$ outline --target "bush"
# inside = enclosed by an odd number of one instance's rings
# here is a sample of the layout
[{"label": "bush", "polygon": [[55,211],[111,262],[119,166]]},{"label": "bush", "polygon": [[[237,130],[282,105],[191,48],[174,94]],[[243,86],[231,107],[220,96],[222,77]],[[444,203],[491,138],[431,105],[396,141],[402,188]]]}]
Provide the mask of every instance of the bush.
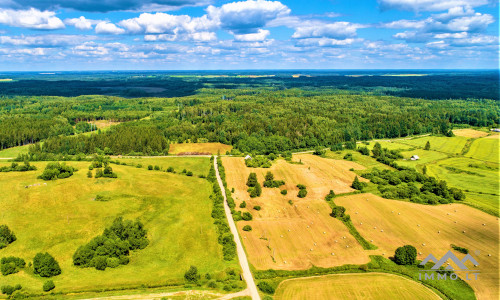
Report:
[{"label": "bush", "polygon": [[52,280],[48,280],[50,281],[46,281],[43,285],[43,291],[46,292],[53,290],[55,287],[55,285]]},{"label": "bush", "polygon": [[0,250],[13,242],[17,239],[14,233],[9,229],[7,225],[0,225]]},{"label": "bush", "polygon": [[39,179],[48,180],[54,180],[66,178],[71,177],[76,170],[76,169],[63,163],[64,164],[61,164],[57,162],[53,163],[51,163],[47,164],[47,165],[43,172],[40,176],[38,176]]},{"label": "bush", "polygon": [[189,176],[193,176],[193,173],[191,171],[187,171],[186,175]]},{"label": "bush", "polygon": [[281,190],[280,194],[281,193],[283,195],[287,195],[287,190],[285,189],[286,190]]},{"label": "bush", "polygon": [[248,212],[244,212],[242,215],[242,219],[246,221],[249,221],[253,219],[253,216]]},{"label": "bush", "polygon": [[243,231],[251,231],[252,229],[253,228],[249,225],[245,225],[243,228]]},{"label": "bush", "polygon": [[258,283],[257,286],[262,292],[270,294],[274,294],[275,290],[269,283],[265,281],[262,281]]},{"label": "bush", "polygon": [[262,189],[259,183],[257,183],[254,187],[250,189],[250,197],[252,198],[259,197],[261,195],[262,191]]},{"label": "bush", "polygon": [[455,244],[451,244],[451,248],[459,252],[464,254],[468,254],[469,252],[470,251],[466,248],[454,245]]},{"label": "bush", "polygon": [[34,259],[33,263],[34,273],[39,275],[42,277],[49,277],[56,276],[61,274],[61,269],[57,261],[48,253],[37,253]]},{"label": "bush", "polygon": [[257,177],[256,173],[250,173],[248,178],[247,181],[246,185],[249,187],[254,187],[258,184]]},{"label": "bush", "polygon": [[87,173],[87,177],[90,178],[94,177],[92,176],[92,172],[89,170]]},{"label": "bush", "polygon": [[196,267],[195,266],[191,266],[189,270],[185,272],[184,277],[185,278],[187,282],[194,283],[198,282],[198,281],[200,278],[200,276]]},{"label": "bush", "polygon": [[160,170],[160,166],[156,165],[154,166],[154,170],[158,170],[156,171]]},{"label": "bush", "polygon": [[299,198],[302,198],[306,197],[307,193],[307,190],[305,189],[300,189],[297,195]]},{"label": "bush", "polygon": [[261,207],[259,206],[254,206],[253,209],[259,211],[261,210]]},{"label": "bush", "polygon": [[245,208],[246,206],[246,202],[244,201],[238,206],[241,208]]},{"label": "bush", "polygon": [[148,165],[148,170],[153,170],[153,166],[152,165]]},{"label": "bush", "polygon": [[394,260],[397,264],[402,265],[414,265],[416,261],[417,253],[417,251],[415,247],[410,245],[405,245],[405,246],[397,248],[395,252]]},{"label": "bush", "polygon": [[106,202],[104,201],[108,201],[111,200],[107,197],[100,194],[98,194],[97,196],[96,194],[95,201]]},{"label": "bush", "polygon": [[297,184],[297,188],[301,189],[299,190],[306,189],[306,186],[302,184]]},{"label": "bush", "polygon": [[19,284],[18,284],[14,286],[6,285],[1,287],[1,292],[4,294],[8,295],[12,295],[15,291],[23,289],[21,288],[23,287]]},{"label": "bush", "polygon": [[173,173],[174,172],[174,168],[170,166],[167,168],[167,172]]},{"label": "bush", "polygon": [[6,276],[12,274],[19,272],[20,269],[25,267],[26,263],[25,263],[24,259],[10,256],[12,257],[5,257],[0,260],[1,265],[0,267],[2,275]]},{"label": "bush", "polygon": [[365,185],[364,183],[360,182],[357,176],[356,176],[351,186],[353,188],[357,190],[363,190],[363,189]]}]

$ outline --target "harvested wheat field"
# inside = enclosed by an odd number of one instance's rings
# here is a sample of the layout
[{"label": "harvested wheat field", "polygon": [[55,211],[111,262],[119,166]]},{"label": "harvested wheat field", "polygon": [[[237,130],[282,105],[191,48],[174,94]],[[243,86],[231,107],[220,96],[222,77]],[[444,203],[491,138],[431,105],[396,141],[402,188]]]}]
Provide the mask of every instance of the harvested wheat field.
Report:
[{"label": "harvested wheat field", "polygon": [[428,288],[423,285],[416,282],[397,275],[382,273],[369,273],[367,274],[341,274],[285,280],[278,286],[275,296],[275,300],[286,299],[313,299],[317,300],[328,299],[405,299],[411,300],[442,299]]},{"label": "harvested wheat field", "polygon": [[453,132],[456,136],[460,136],[470,138],[478,138],[483,137],[488,135],[488,133],[483,131],[480,131],[472,129],[466,128],[468,129],[459,129],[453,130]]},{"label": "harvested wheat field", "polygon": [[[249,232],[241,231],[242,238],[251,263],[258,269],[284,269],[288,270],[305,269],[315,266],[328,267],[346,264],[363,264],[369,261],[368,255],[350,234],[345,226],[338,220],[330,216],[331,209],[324,199],[329,190],[342,191],[351,191],[350,184],[355,176],[353,172],[347,170],[352,167],[362,168],[355,163],[326,159],[309,155],[300,155],[303,165],[291,164],[279,159],[270,169],[246,167],[242,158],[226,157],[222,158],[229,190],[235,188],[234,197],[237,207],[244,201],[248,204],[245,209],[238,209],[244,211],[249,211],[254,216],[252,221],[241,221],[237,224],[240,230],[245,225],[251,225],[253,230]],[[280,189],[276,188],[263,188],[262,196],[251,199],[247,191],[246,181],[250,172],[256,172],[260,183],[264,180],[264,174],[268,171],[273,172],[276,180],[283,180],[287,183],[282,189],[287,188],[289,193],[285,196],[280,194]],[[302,199],[296,196],[298,191],[296,187],[298,183],[307,185],[308,195]],[[261,206],[261,211],[254,210],[253,206]],[[344,176],[337,180],[335,176]],[[291,205],[288,200],[293,200]]]},{"label": "harvested wheat field", "polygon": [[231,151],[232,147],[233,146],[220,143],[174,143],[170,144],[169,153],[172,154],[186,153],[187,154],[191,153],[214,154],[218,154],[219,151],[221,155],[224,154],[228,151]]},{"label": "harvested wheat field", "polygon": [[[345,207],[358,231],[367,239],[373,239],[373,243],[379,247],[379,251],[387,257],[393,255],[396,248],[406,244],[414,245],[418,252],[418,259],[422,260],[431,253],[438,259],[451,249],[451,244],[467,248],[472,256],[478,261],[479,266],[475,267],[470,263],[465,264],[472,270],[480,269],[479,280],[468,280],[467,282],[474,290],[479,299],[498,299],[499,295],[498,283],[499,279],[498,267],[499,259],[499,222],[497,218],[473,208],[459,204],[453,204],[433,206],[423,205],[393,200],[387,200],[371,194],[359,194],[335,198],[336,204]],[[465,255],[455,251],[456,256],[462,259]],[[457,272],[459,276],[465,279],[465,272]],[[456,268],[452,261],[452,267]]]}]

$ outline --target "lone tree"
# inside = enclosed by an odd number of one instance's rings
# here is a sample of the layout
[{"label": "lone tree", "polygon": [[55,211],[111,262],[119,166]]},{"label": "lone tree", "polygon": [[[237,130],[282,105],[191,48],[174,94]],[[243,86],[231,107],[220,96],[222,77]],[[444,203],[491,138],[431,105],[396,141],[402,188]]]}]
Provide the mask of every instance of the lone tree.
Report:
[{"label": "lone tree", "polygon": [[42,277],[49,277],[56,276],[61,274],[61,269],[57,261],[48,253],[38,253],[35,257],[33,262],[34,272]]},{"label": "lone tree", "polygon": [[351,186],[353,188],[357,190],[362,190],[364,188],[364,184],[360,182],[357,176],[356,176]]},{"label": "lone tree", "polygon": [[376,142],[372,150],[373,156],[373,157],[377,158],[382,155],[382,148],[380,143],[378,142]]},{"label": "lone tree", "polygon": [[9,229],[7,225],[0,225],[0,249],[4,248],[5,247],[9,244],[15,241],[16,241],[16,237],[14,233]]},{"label": "lone tree", "polygon": [[185,272],[184,277],[185,278],[187,282],[194,283],[195,283],[200,279],[200,275],[198,273],[197,267],[193,266],[191,266],[189,270]]},{"label": "lone tree", "polygon": [[257,177],[256,173],[250,173],[247,181],[246,185],[250,187],[255,187],[257,185],[258,181],[257,182]]},{"label": "lone tree", "polygon": [[411,265],[415,264],[417,255],[417,251],[415,247],[411,245],[405,245],[405,246],[397,248],[395,252],[394,260],[397,264],[402,265]]},{"label": "lone tree", "polygon": [[424,150],[430,150],[431,146],[430,147],[430,143],[428,140],[425,145]]}]

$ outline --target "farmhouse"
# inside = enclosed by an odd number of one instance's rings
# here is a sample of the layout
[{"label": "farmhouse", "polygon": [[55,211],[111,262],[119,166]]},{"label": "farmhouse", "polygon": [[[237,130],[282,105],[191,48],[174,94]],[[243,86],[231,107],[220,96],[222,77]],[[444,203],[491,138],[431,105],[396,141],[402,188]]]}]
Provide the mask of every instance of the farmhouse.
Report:
[{"label": "farmhouse", "polygon": [[247,155],[247,157],[246,155],[244,159],[246,160],[250,159],[251,161],[252,157],[249,155]]},{"label": "farmhouse", "polygon": [[496,132],[500,132],[500,128],[492,128],[491,131]]},{"label": "farmhouse", "polygon": [[413,155],[410,159],[413,161],[418,160],[420,159],[418,155]]}]

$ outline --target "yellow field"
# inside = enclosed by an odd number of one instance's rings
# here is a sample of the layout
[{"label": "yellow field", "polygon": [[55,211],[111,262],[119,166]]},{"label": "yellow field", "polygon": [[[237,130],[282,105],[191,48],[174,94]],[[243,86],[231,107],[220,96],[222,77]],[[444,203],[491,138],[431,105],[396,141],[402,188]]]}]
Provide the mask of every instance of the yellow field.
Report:
[{"label": "yellow field", "polygon": [[[241,210],[251,212],[254,219],[248,222],[242,221],[237,223],[251,264],[258,269],[306,269],[312,266],[330,267],[346,264],[363,264],[369,261],[368,256],[357,242],[349,233],[346,227],[338,220],[329,216],[331,209],[323,199],[331,188],[337,193],[352,191],[350,187],[355,174],[348,170],[353,167],[360,169],[361,165],[351,162],[326,159],[306,154],[294,156],[294,160],[302,160],[303,165],[290,164],[283,160],[277,160],[270,169],[246,167],[242,158],[228,157],[222,158],[229,190],[234,187],[236,191],[233,195],[237,206],[244,200],[247,204],[247,208]],[[274,188],[263,188],[262,196],[257,198],[250,198],[247,191],[246,181],[250,172],[256,172],[260,183],[264,180],[264,174],[268,171],[272,171],[276,180],[285,180],[288,195],[284,196],[280,194],[280,189]],[[308,195],[302,199],[296,197],[298,190],[295,186],[300,183],[307,185]],[[253,230],[249,232],[240,230],[245,225],[251,225]],[[256,205],[261,206],[262,210],[258,211],[252,209]],[[288,204],[289,199],[293,201],[292,205]]]},{"label": "yellow field", "polygon": [[[421,260],[431,253],[438,259],[451,249],[449,244],[454,244],[469,249],[471,254],[478,262],[481,273],[479,279],[467,281],[474,290],[479,299],[498,299],[499,295],[498,285],[499,279],[499,234],[498,229],[499,223],[497,218],[473,208],[459,204],[432,206],[422,205],[400,201],[383,199],[371,194],[360,194],[335,198],[335,204],[345,206],[354,224],[363,237],[371,241],[380,248],[376,251],[388,257],[393,255],[396,248],[406,244],[415,245],[419,254],[417,258]],[[461,259],[465,254],[454,252]],[[457,272],[461,277],[465,276],[464,272]],[[474,269],[474,266],[468,263],[468,267]]]},{"label": "yellow field", "polygon": [[90,123],[96,126],[100,129],[107,128],[111,127],[112,126],[120,124],[122,122],[117,122],[109,120],[98,120],[94,121],[90,121]]},{"label": "yellow field", "polygon": [[494,134],[487,137],[476,139],[472,144],[469,151],[464,156],[470,157],[481,160],[492,162],[499,163],[499,139],[500,135]]},{"label": "yellow field", "polygon": [[342,274],[322,276],[299,279],[292,279],[281,282],[276,291],[275,296],[275,300],[288,299],[313,299],[317,300],[340,299],[403,299],[413,300],[442,299],[428,288],[423,285],[400,276],[383,273],[368,273],[366,274]]},{"label": "yellow field", "polygon": [[180,143],[182,144],[176,143],[172,143],[174,144],[170,144],[169,153],[172,154],[176,154],[184,152],[196,152],[216,154],[221,153],[219,154],[224,154],[228,151],[231,151],[232,147],[231,145],[227,145],[220,143]]},{"label": "yellow field", "polygon": [[[190,265],[195,265],[203,274],[208,272],[214,275],[227,267],[237,267],[237,261],[227,262],[223,260],[221,247],[217,242],[217,232],[210,215],[212,204],[210,199],[211,185],[204,179],[124,166],[111,165],[118,175],[118,179],[89,179],[86,175],[90,162],[66,162],[80,170],[67,179],[46,182],[36,178],[42,171],[47,162],[35,162],[38,171],[0,173],[0,224],[7,224],[17,236],[18,240],[0,251],[0,257],[15,256],[24,258],[28,264],[38,252],[49,252],[59,261],[63,273],[53,278],[57,292],[68,292],[81,290],[138,287],[142,285],[164,285],[169,282],[183,282],[183,275]],[[103,271],[90,268],[79,268],[72,265],[72,256],[76,249],[98,235],[119,215],[127,219],[140,218],[148,232],[150,243],[144,250],[131,252],[129,265]],[[24,290],[34,293],[41,293],[44,279],[34,276],[26,269],[16,274],[0,277],[1,284],[22,284]],[[111,198],[106,202],[98,202],[93,200],[98,193]]]},{"label": "yellow field", "polygon": [[488,134],[487,132],[475,130],[473,129],[457,129],[452,132],[457,136],[465,137],[470,138],[477,138],[487,136]]}]

